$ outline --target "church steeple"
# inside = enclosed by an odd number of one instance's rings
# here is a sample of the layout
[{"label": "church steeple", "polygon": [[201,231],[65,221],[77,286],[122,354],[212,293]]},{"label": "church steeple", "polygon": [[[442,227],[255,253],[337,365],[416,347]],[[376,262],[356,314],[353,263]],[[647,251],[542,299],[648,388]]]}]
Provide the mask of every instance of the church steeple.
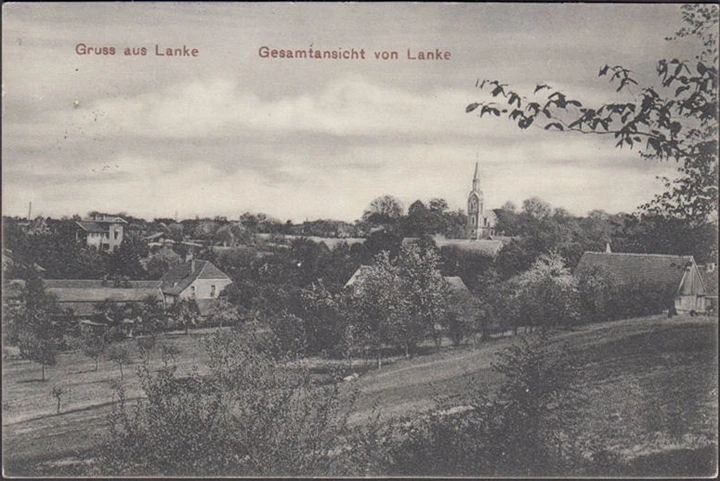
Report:
[{"label": "church steeple", "polygon": [[467,238],[472,239],[484,239],[494,235],[494,228],[496,220],[495,215],[491,210],[486,211],[484,203],[484,193],[480,188],[479,161],[476,162],[472,184],[472,190],[468,197],[468,210],[467,233]]},{"label": "church steeple", "polygon": [[474,192],[478,192],[479,190],[479,162],[476,162],[473,180],[472,185],[472,191]]}]

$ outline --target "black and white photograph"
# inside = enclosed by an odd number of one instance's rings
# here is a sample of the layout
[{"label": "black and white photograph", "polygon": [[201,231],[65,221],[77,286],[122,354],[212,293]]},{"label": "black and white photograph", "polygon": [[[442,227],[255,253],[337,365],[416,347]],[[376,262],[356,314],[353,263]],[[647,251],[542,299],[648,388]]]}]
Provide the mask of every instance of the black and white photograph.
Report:
[{"label": "black and white photograph", "polygon": [[2,468],[8,478],[236,477],[711,478],[718,475],[718,54],[720,8],[717,3],[459,3],[5,2],[2,6]]}]

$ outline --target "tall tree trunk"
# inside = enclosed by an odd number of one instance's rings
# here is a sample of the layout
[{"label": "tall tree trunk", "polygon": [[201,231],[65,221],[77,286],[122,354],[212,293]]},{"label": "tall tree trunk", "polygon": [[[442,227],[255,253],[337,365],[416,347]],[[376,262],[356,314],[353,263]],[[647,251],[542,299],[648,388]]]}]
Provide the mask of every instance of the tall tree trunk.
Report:
[{"label": "tall tree trunk", "polygon": [[119,366],[121,374],[121,380],[123,380],[124,374],[123,375],[123,370],[122,363],[120,363]]}]

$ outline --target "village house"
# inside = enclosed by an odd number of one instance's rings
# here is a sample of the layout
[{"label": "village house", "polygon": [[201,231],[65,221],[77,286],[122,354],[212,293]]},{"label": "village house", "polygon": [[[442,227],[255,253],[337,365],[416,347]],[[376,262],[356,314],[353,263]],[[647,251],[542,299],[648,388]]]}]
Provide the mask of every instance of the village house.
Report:
[{"label": "village house", "polygon": [[575,270],[576,275],[597,270],[609,274],[615,281],[618,287],[627,286],[640,286],[657,291],[666,301],[667,306],[679,313],[696,313],[705,312],[709,306],[706,300],[707,291],[705,285],[704,275],[695,262],[693,256],[684,256],[656,254],[621,253],[605,252],[585,252],[581,258]]},{"label": "village house", "polygon": [[206,315],[213,302],[217,298],[224,288],[232,284],[232,279],[209,261],[193,259],[188,262],[179,263],[172,266],[168,272],[161,278],[161,287],[167,306],[171,305],[181,299],[192,299],[196,301],[201,315]]},{"label": "village house", "polygon": [[76,233],[76,240],[79,242],[85,242],[87,246],[94,247],[102,251],[113,251],[120,246],[123,240],[124,226],[128,222],[120,217],[103,214],[95,214],[86,219],[76,222],[78,229]]}]

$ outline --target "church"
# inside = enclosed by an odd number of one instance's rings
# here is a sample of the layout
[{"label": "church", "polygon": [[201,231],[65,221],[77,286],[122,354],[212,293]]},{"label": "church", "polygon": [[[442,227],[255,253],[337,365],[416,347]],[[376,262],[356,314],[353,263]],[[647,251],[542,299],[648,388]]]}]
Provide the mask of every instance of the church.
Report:
[{"label": "church", "polygon": [[485,208],[483,191],[480,190],[479,167],[478,161],[476,162],[474,175],[472,183],[472,190],[468,197],[468,207],[467,238],[473,240],[487,239],[495,235],[495,226],[497,222],[497,218],[494,212],[490,209]]}]

